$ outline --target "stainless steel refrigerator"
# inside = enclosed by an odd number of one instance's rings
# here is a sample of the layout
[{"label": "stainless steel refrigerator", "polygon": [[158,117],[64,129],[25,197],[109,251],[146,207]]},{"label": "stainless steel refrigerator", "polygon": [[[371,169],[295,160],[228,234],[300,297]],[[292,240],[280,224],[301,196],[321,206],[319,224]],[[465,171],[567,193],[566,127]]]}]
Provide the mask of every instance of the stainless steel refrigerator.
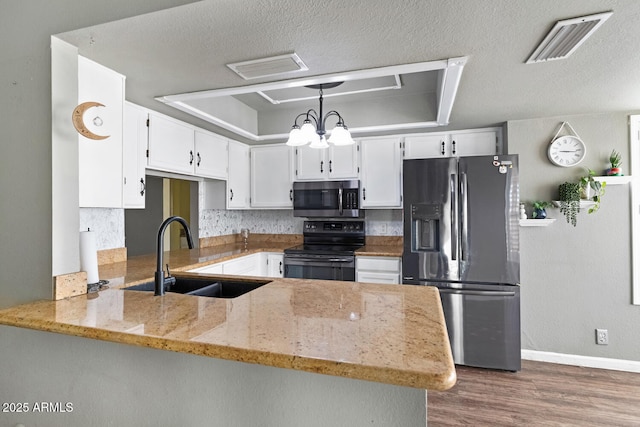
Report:
[{"label": "stainless steel refrigerator", "polygon": [[439,288],[455,364],[516,371],[521,369],[520,329],[519,246],[519,188],[517,155],[488,156],[405,160],[403,173],[404,219],[403,284],[435,286]]}]

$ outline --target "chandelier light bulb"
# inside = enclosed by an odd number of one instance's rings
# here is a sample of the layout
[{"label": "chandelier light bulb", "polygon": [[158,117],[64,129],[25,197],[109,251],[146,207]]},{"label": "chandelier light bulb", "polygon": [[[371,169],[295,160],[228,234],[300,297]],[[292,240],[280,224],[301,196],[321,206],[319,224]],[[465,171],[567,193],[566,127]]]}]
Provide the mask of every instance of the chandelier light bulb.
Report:
[{"label": "chandelier light bulb", "polygon": [[350,133],[344,124],[339,124],[331,131],[331,135],[328,142],[333,144],[337,146],[350,145],[356,143],[352,138]]},{"label": "chandelier light bulb", "polygon": [[298,126],[294,126],[290,132],[289,135],[289,139],[287,140],[286,145],[291,146],[299,146],[304,145],[308,142],[304,140],[303,135],[301,130]]},{"label": "chandelier light bulb", "polygon": [[309,120],[305,120],[305,121],[301,128],[300,127],[301,135],[301,136],[304,142],[304,144],[311,142],[312,142],[318,138],[318,136],[316,132],[316,128],[313,125]]},{"label": "chandelier light bulb", "polygon": [[329,146],[326,139],[324,135],[320,136],[316,135],[316,138],[311,142],[310,147],[310,148],[317,149],[324,149],[329,147]]}]

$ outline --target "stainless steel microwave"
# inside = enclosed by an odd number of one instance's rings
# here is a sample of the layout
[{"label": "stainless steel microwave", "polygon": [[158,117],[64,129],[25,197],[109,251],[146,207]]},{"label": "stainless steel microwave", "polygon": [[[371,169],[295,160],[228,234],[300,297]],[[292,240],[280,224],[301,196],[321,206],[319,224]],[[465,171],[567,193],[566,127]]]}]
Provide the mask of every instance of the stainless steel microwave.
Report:
[{"label": "stainless steel microwave", "polygon": [[360,189],[359,180],[344,180],[342,181],[320,181],[298,182],[293,182],[293,206],[294,216],[298,217],[317,218],[358,218],[363,215],[363,211],[359,209],[360,199]]}]

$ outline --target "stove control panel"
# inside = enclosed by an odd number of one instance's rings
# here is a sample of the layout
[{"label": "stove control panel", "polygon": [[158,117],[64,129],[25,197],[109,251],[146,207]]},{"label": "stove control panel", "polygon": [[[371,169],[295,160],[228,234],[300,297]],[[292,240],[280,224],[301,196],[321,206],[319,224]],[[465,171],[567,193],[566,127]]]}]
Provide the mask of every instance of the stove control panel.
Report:
[{"label": "stove control panel", "polygon": [[359,233],[364,234],[364,221],[304,221],[304,233]]}]

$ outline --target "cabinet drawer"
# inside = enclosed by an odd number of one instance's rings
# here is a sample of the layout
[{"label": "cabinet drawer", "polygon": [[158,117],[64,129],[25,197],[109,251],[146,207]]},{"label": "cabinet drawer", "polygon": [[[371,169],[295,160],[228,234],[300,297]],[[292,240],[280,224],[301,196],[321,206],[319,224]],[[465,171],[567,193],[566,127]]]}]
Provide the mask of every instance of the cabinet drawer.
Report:
[{"label": "cabinet drawer", "polygon": [[357,282],[373,283],[384,284],[400,284],[400,276],[398,273],[378,272],[366,272],[358,271],[356,277]]},{"label": "cabinet drawer", "polygon": [[356,257],[357,270],[362,270],[380,272],[389,272],[399,274],[400,270],[400,259],[395,257]]}]

